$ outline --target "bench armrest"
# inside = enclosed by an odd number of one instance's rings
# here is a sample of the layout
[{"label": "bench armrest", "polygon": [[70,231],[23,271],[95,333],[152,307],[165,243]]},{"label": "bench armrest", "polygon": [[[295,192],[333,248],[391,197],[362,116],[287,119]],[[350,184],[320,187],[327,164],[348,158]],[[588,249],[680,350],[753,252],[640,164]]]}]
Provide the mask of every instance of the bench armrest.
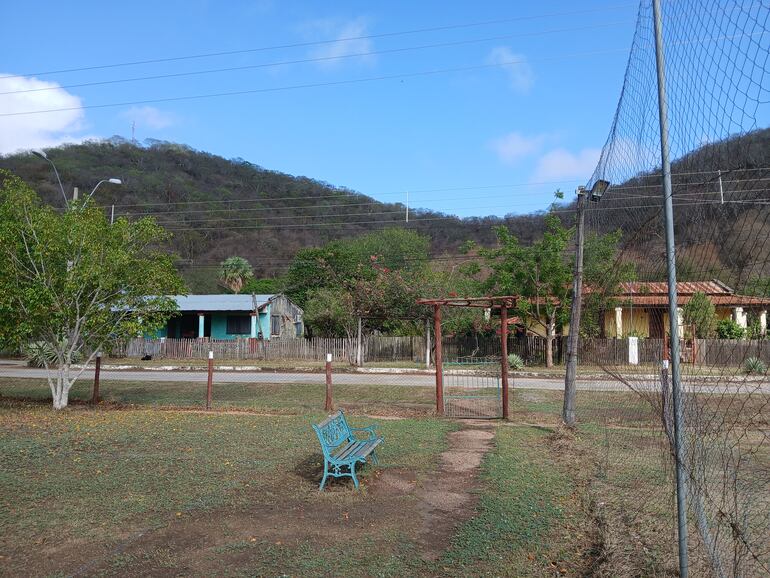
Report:
[{"label": "bench armrest", "polygon": [[351,432],[366,432],[368,435],[368,440],[372,440],[377,438],[376,426],[372,425],[367,427],[359,428],[350,428]]}]

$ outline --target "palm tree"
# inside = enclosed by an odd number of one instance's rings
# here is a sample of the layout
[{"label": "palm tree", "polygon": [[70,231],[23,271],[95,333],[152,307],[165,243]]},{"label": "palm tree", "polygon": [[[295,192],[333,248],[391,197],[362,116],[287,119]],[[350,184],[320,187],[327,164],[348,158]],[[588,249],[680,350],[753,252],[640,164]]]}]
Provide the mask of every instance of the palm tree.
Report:
[{"label": "palm tree", "polygon": [[251,266],[245,258],[234,256],[226,259],[220,263],[219,278],[220,284],[229,289],[234,293],[239,293],[247,281],[253,278],[254,274]]}]

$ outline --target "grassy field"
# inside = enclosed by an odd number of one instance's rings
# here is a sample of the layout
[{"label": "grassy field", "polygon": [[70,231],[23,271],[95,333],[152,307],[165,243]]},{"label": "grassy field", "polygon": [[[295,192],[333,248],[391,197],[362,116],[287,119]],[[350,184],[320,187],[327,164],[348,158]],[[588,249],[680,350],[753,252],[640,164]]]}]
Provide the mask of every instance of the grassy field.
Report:
[{"label": "grassy field", "polygon": [[[439,559],[421,557],[422,491],[435,480],[450,432],[464,426],[462,422],[434,419],[431,388],[335,385],[335,399],[355,425],[376,422],[386,438],[379,468],[364,467],[362,492],[354,492],[347,482],[335,482],[323,495],[316,491],[323,462],[309,423],[322,419],[323,386],[231,384],[217,391],[215,412],[200,412],[205,386],[186,383],[103,382],[104,403],[94,407],[83,402],[90,397],[90,383],[75,386],[70,409],[54,413],[45,401],[49,394],[43,381],[4,379],[0,382],[0,574],[73,575],[268,575],[317,576],[491,575],[496,576],[674,576],[672,486],[664,442],[655,424],[656,417],[642,399],[629,393],[580,393],[578,403],[586,422],[574,435],[559,431],[560,391],[514,390],[510,424],[494,422],[495,444],[482,463],[472,505]],[[736,415],[752,414],[744,403],[735,408]]]}]

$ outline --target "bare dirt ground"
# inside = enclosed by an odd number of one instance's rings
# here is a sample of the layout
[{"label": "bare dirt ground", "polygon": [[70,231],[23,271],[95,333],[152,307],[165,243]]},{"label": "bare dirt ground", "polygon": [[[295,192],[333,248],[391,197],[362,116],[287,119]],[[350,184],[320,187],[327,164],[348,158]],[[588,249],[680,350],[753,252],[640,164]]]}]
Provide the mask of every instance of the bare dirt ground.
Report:
[{"label": "bare dirt ground", "polygon": [[[323,493],[298,492],[297,498],[283,492],[272,494],[265,500],[269,487],[253,489],[253,499],[238,507],[227,507],[201,512],[180,512],[170,517],[165,524],[135,532],[105,551],[93,552],[90,560],[83,563],[83,551],[71,561],[81,560],[80,565],[71,565],[68,574],[82,576],[128,572],[132,575],[151,576],[183,575],[220,575],[226,569],[258,572],[282,548],[301,548],[303,544],[328,544],[337,548],[358,547],[362,538],[377,528],[377,535],[399,535],[408,537],[418,546],[413,555],[427,561],[437,560],[448,547],[452,536],[460,524],[474,515],[477,499],[474,491],[479,488],[478,472],[484,455],[492,448],[496,425],[488,421],[463,421],[460,430],[448,434],[448,448],[441,456],[438,470],[418,478],[414,472],[401,469],[375,469],[357,495],[348,481],[333,481]],[[320,477],[321,454],[312,453],[295,467],[296,483],[316,488]],[[374,549],[386,552],[394,545],[374,543]]]}]

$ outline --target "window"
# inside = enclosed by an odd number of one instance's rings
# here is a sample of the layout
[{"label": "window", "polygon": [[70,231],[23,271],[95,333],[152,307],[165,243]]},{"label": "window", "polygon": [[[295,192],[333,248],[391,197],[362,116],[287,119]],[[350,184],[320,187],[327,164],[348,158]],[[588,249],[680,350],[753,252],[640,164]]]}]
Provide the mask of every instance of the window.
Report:
[{"label": "window", "polygon": [[280,335],[281,326],[280,319],[280,315],[271,315],[271,335]]},{"label": "window", "polygon": [[251,319],[249,315],[229,315],[227,318],[226,334],[231,335],[236,335],[251,334]]}]

